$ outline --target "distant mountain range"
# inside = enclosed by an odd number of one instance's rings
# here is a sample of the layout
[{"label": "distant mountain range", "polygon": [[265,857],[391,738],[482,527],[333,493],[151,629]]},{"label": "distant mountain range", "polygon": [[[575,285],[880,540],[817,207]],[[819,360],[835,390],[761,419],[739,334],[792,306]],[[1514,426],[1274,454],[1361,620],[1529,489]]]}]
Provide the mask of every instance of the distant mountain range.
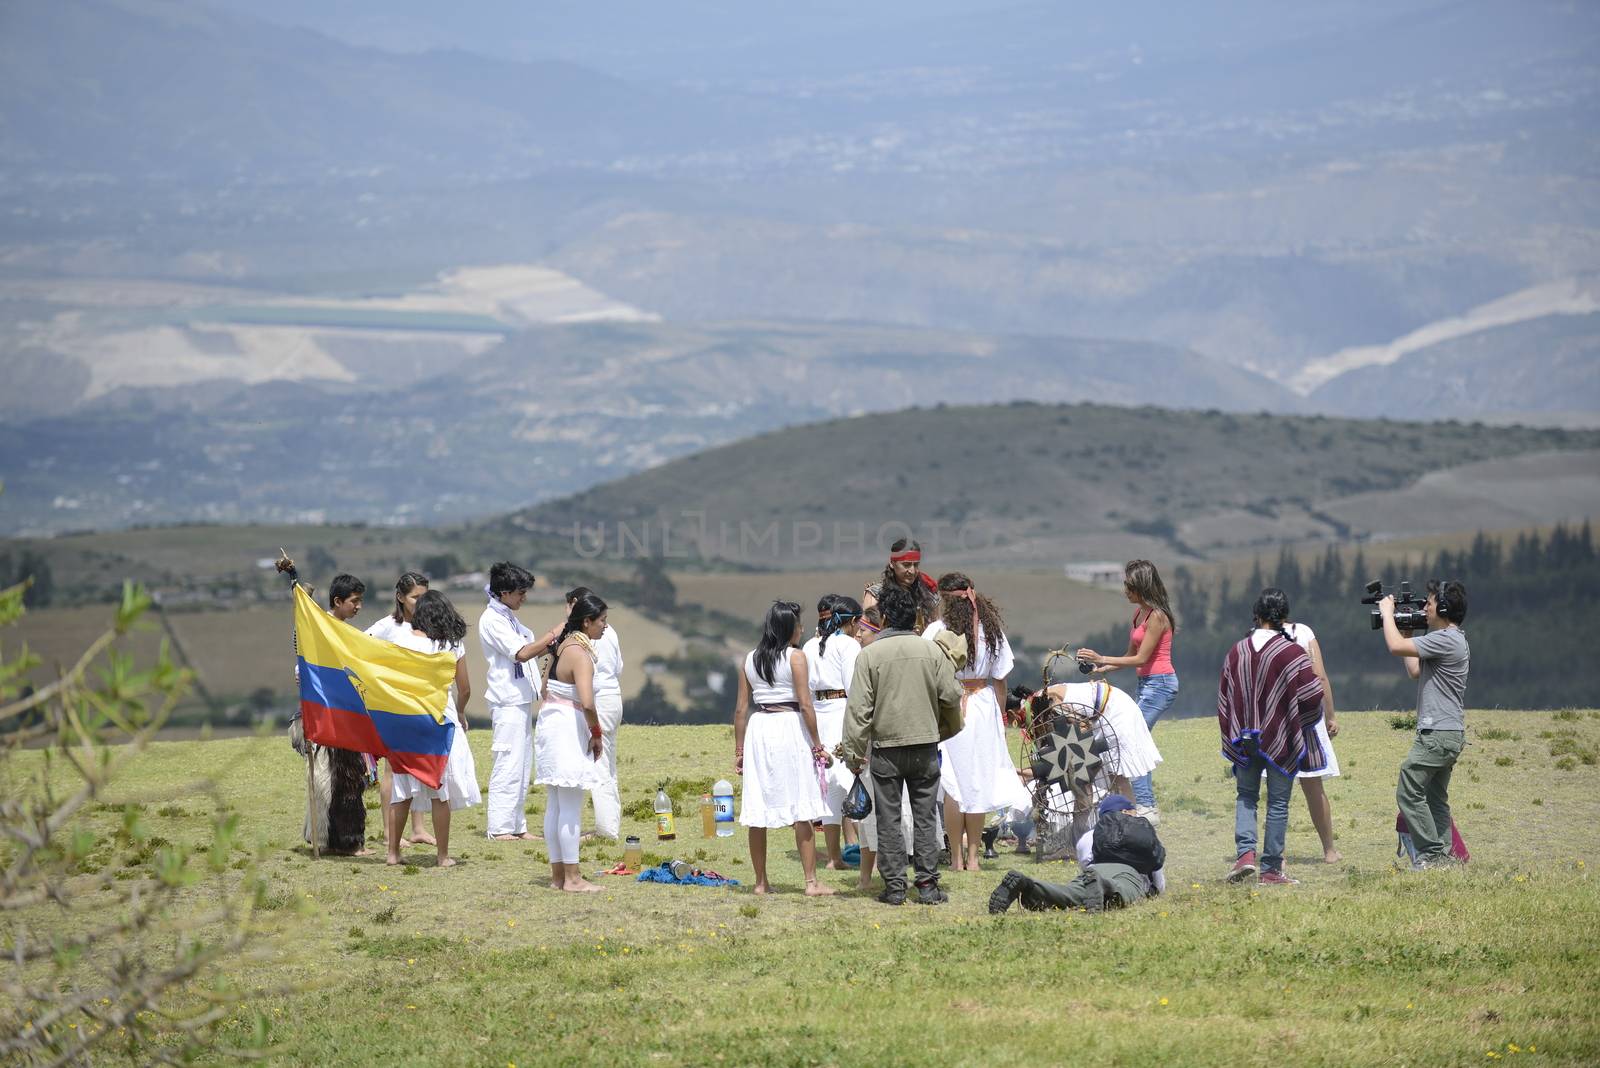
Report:
[{"label": "distant mountain range", "polygon": [[118,390],[64,415],[0,426],[0,530],[38,532],[180,520],[438,522],[488,514],[583,488],[716,444],[833,415],[1020,397],[1277,411],[1294,402],[1287,389],[1259,376],[1182,351],[1145,343],[949,334],[888,327],[761,322],[693,326],[618,322],[524,330],[477,357],[433,362],[431,374],[408,374],[399,389],[380,362],[351,362],[351,381],[311,380],[254,384],[203,379],[183,386]]}]

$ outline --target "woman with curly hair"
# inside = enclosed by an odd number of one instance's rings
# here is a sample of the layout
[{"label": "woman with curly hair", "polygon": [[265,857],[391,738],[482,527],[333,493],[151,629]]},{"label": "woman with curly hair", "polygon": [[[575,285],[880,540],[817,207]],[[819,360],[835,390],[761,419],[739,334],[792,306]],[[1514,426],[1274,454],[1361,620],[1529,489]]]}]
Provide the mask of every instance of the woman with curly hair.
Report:
[{"label": "woman with curly hair", "polygon": [[393,777],[393,801],[387,819],[388,864],[401,864],[400,845],[408,807],[417,799],[431,800],[432,818],[439,867],[449,867],[458,863],[448,855],[451,811],[481,803],[474,760],[468,743],[465,708],[471,695],[470,681],[463,660],[466,623],[443,593],[431,590],[417,597],[409,626],[393,638],[395,644],[420,652],[450,651],[455,659],[455,678],[448,689],[442,713],[456,727],[439,789],[429,787],[409,773],[396,773]]},{"label": "woman with curly hair", "polygon": [[931,639],[944,630],[963,636],[968,644],[967,664],[956,676],[964,691],[962,700],[963,728],[957,735],[942,743],[941,785],[944,795],[944,822],[950,842],[951,862],[955,870],[979,870],[983,824],[989,812],[1029,805],[1030,800],[1011,758],[1006,740],[1003,716],[1006,700],[1006,678],[1015,663],[998,607],[986,596],[977,592],[968,576],[953,571],[938,579],[942,617],[923,630],[923,637]]}]

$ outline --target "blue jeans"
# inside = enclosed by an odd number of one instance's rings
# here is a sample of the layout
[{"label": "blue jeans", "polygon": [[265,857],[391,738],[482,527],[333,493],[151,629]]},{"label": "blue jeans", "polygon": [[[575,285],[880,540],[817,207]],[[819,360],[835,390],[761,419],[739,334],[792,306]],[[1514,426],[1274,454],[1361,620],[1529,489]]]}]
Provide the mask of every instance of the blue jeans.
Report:
[{"label": "blue jeans", "polygon": [[1262,871],[1282,871],[1290,801],[1295,778],[1279,771],[1258,755],[1245,765],[1233,767],[1237,790],[1235,835],[1236,857],[1257,849],[1256,829],[1262,771],[1265,771],[1268,792],[1264,844],[1259,857]]},{"label": "blue jeans", "polygon": [[[1147,727],[1153,728],[1155,724],[1174,702],[1179,690],[1178,678],[1173,672],[1139,677],[1136,698]],[[1135,801],[1139,806],[1156,807],[1152,776],[1148,774],[1132,779]]]}]

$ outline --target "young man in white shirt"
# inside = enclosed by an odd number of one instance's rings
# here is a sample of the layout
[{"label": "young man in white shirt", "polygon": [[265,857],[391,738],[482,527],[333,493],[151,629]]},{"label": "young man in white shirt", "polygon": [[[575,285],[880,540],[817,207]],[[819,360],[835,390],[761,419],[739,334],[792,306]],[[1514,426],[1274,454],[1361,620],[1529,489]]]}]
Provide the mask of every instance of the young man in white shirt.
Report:
[{"label": "young man in white shirt", "polygon": [[502,562],[492,565],[486,591],[490,600],[478,623],[479,641],[487,662],[486,699],[491,711],[493,763],[488,785],[487,834],[494,840],[533,840],[538,838],[527,829],[525,803],[533,766],[532,708],[540,693],[535,659],[547,651],[561,630],[560,624],[538,639],[516,616],[533,584],[535,576],[516,564]]},{"label": "young man in white shirt", "polygon": [[[610,768],[609,782],[591,791],[594,809],[596,834],[613,839],[620,837],[621,808],[620,793],[617,783],[616,734],[624,713],[620,685],[620,676],[623,669],[623,659],[615,626],[608,625],[599,640],[594,643],[595,660],[593,682],[596,706],[602,732],[602,758]],[[580,596],[591,591],[586,587],[578,587],[566,593],[566,601],[569,612]]]}]

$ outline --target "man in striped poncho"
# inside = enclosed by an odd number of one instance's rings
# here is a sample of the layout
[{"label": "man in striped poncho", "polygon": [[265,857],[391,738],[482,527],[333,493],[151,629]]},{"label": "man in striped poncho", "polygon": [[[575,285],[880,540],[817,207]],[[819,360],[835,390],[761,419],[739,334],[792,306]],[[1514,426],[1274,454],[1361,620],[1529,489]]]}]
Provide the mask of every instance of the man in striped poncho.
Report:
[{"label": "man in striped poncho", "polygon": [[1314,730],[1321,713],[1324,688],[1304,650],[1281,632],[1289,607],[1284,591],[1271,587],[1262,591],[1253,607],[1255,631],[1232,647],[1225,661],[1220,679],[1218,713],[1223,755],[1232,763],[1236,784],[1236,860],[1227,880],[1236,883],[1257,874],[1257,815],[1263,770],[1267,780],[1268,804],[1263,848],[1260,857],[1261,884],[1291,884],[1297,881],[1283,873],[1283,860],[1290,798],[1296,773],[1322,769],[1326,759]]}]

